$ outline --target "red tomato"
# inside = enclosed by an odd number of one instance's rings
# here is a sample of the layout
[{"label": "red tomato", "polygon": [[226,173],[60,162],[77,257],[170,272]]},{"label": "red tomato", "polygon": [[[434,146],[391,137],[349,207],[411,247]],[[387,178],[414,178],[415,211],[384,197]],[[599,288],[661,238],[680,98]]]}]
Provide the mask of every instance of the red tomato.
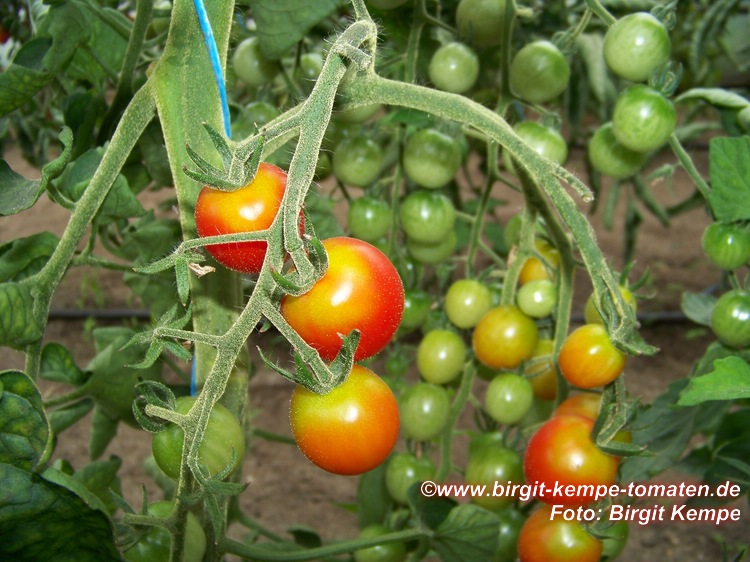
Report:
[{"label": "red tomato", "polygon": [[387,345],[399,327],[404,307],[404,291],[402,282],[396,268],[384,254],[374,246],[361,240],[345,237],[336,237],[323,241],[329,263],[327,273],[306,293],[297,297],[287,295],[281,301],[281,313],[293,329],[326,360],[333,360],[342,346],[341,336],[349,334],[354,329],[360,330],[361,338],[355,354],[355,362],[374,356]]},{"label": "red tomato", "polygon": [[558,356],[558,364],[562,374],[567,381],[576,387],[588,389],[608,384],[617,378],[623,371],[625,364],[626,356],[612,344],[604,327],[597,324],[586,324],[573,331],[564,341]]},{"label": "red tomato", "polygon": [[399,413],[397,401],[387,384],[369,369],[355,364],[345,381],[325,395],[318,395],[298,385],[293,392],[290,407],[290,420],[293,435],[303,454],[316,465],[329,472],[345,475],[361,474],[378,466],[389,456],[397,440],[399,431]]},{"label": "red tomato", "polygon": [[618,468],[618,459],[602,452],[592,440],[591,435],[595,420],[579,415],[563,415],[553,417],[542,425],[530,439],[524,457],[524,471],[527,483],[531,484],[540,483],[545,485],[545,493],[538,496],[541,501],[551,504],[568,505],[584,505],[594,500],[595,494],[576,489],[571,493],[552,494],[556,485],[565,486],[604,485],[608,486],[614,484]]},{"label": "red tomato", "polygon": [[575,518],[566,521],[561,515],[552,516],[552,506],[544,506],[532,514],[526,521],[521,529],[518,541],[518,554],[520,562],[598,562],[601,557],[603,547],[602,542],[589,534]]},{"label": "red tomato", "polygon": [[[197,232],[200,237],[247,232],[261,231],[270,227],[278,213],[285,192],[287,176],[285,172],[276,166],[262,162],[254,179],[244,187],[232,192],[223,191],[207,186],[203,187],[196,202],[195,215]],[[255,274],[261,271],[268,244],[264,241],[243,242],[207,245],[206,249],[219,263],[230,269],[244,273]]]}]

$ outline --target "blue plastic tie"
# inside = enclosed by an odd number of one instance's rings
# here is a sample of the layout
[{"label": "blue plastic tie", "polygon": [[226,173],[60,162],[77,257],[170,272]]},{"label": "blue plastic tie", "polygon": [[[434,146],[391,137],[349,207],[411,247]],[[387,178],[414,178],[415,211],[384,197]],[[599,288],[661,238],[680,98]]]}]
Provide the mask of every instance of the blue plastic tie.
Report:
[{"label": "blue plastic tie", "polygon": [[231,137],[231,129],[229,109],[224,77],[215,40],[206,9],[203,0],[194,0],[195,8],[208,52],[219,93],[221,102],[225,133],[227,137]]}]

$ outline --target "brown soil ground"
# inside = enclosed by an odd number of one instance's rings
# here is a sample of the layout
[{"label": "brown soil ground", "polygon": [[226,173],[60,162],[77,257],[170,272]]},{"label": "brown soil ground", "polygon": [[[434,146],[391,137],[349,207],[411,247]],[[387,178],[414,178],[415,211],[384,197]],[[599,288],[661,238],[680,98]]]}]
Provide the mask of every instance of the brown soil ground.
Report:
[{"label": "brown soil ground", "polygon": [[[356,516],[341,506],[354,501],[357,479],[330,475],[314,467],[292,446],[255,439],[245,462],[245,477],[249,485],[241,497],[248,514],[273,532],[284,534],[292,524],[314,528],[326,539],[352,537],[357,531]],[[646,212],[640,231],[633,279],[648,270],[651,280],[642,293],[652,297],[639,303],[641,312],[679,312],[680,295],[684,290],[701,291],[719,282],[719,271],[706,262],[700,250],[700,236],[709,219],[701,208],[676,217],[667,229]],[[649,561],[721,561],[722,541],[732,545],[747,543],[750,536],[750,512],[745,498],[741,505],[743,513],[740,523],[719,526],[668,521],[644,526],[631,524],[631,538],[621,558],[624,562]],[[711,338],[687,322],[663,322],[643,327],[643,338],[661,349],[655,357],[630,358],[626,372],[628,391],[648,402],[665,390],[670,382],[687,374]],[[111,309],[138,306],[129,300],[116,275],[79,270],[72,272],[56,298],[54,308],[67,310],[93,306]],[[106,454],[119,456],[123,461],[122,475],[125,498],[138,508],[143,484],[154,498],[158,490],[144,473],[142,463],[150,451],[150,439],[145,433],[123,426]],[[255,414],[254,423],[261,428],[288,434],[288,402],[292,385],[280,377],[261,369],[251,382],[250,399]],[[62,233],[68,216],[44,198],[30,211],[0,221],[0,243],[38,231],[40,224],[52,232]],[[89,361],[86,339],[90,323],[82,320],[51,320],[47,339],[64,343],[76,353],[81,366]],[[62,436],[54,456],[68,459],[76,468],[87,463],[88,427],[84,424]],[[592,218],[604,253],[612,258],[616,268],[621,268],[622,225],[617,222],[611,230],[603,229],[599,213]],[[656,197],[665,205],[680,201],[694,190],[684,174],[678,174],[672,183],[658,182],[651,186]],[[22,367],[21,355],[0,349],[3,368]],[[15,158],[11,167],[30,178],[37,174]],[[512,202],[502,212],[504,219],[516,212],[518,205]],[[698,167],[705,172],[707,166],[705,153],[698,152]],[[582,303],[587,293],[584,282],[577,298]],[[583,176],[583,165],[572,164],[571,170]],[[671,480],[682,481],[681,475],[670,475]],[[44,388],[49,395],[60,389]]]}]

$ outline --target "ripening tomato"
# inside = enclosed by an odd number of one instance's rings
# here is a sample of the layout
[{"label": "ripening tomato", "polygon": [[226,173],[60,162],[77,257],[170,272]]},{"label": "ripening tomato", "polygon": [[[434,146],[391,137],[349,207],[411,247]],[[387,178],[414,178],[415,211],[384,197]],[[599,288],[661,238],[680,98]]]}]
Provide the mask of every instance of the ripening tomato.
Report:
[{"label": "ripening tomato", "polygon": [[598,324],[586,324],[569,333],[561,348],[558,357],[558,364],[563,377],[574,386],[587,389],[605,385],[615,380],[623,371],[626,359],[626,355],[613,345],[604,327]]},{"label": "ripening tomato", "polygon": [[341,337],[356,329],[360,331],[361,337],[354,358],[358,361],[371,357],[381,351],[389,342],[398,329],[404,309],[404,288],[400,277],[395,267],[383,252],[367,242],[347,237],[335,237],[323,241],[329,262],[327,271],[306,294],[298,296],[286,295],[281,302],[281,313],[289,324],[309,345],[318,350],[322,359],[333,360],[343,345]]},{"label": "ripening tomato", "polygon": [[542,506],[528,518],[521,529],[518,541],[518,554],[520,562],[598,562],[601,557],[603,547],[602,542],[594,537],[585,530],[579,521],[575,519],[566,520],[560,515],[552,516],[552,506]]},{"label": "ripening tomato", "polygon": [[[587,300],[584,309],[584,319],[587,324],[603,324],[603,320],[596,308],[594,304],[594,294],[592,293]],[[628,287],[621,285],[619,289],[622,296],[627,305],[632,309],[634,313],[637,311],[637,301],[631,290]]]},{"label": "ripening tomato", "polygon": [[517,307],[509,305],[501,305],[490,310],[481,319],[474,328],[472,341],[474,351],[478,360],[485,365],[493,369],[514,369],[524,360],[531,356],[538,341],[538,328],[532,319],[522,313]]},{"label": "ripening tomato", "polygon": [[[278,214],[286,188],[287,175],[282,169],[267,163],[261,163],[253,180],[243,188],[230,192],[219,190],[205,185],[200,192],[196,202],[195,213],[196,226],[199,237],[259,231],[269,228]],[[206,249],[219,263],[232,270],[252,274],[257,273],[261,270],[268,246],[265,240],[207,245]]]},{"label": "ripening tomato", "polygon": [[554,274],[560,262],[560,255],[558,250],[548,242],[542,239],[537,239],[534,244],[539,257],[533,256],[527,258],[522,267],[519,277],[519,285],[524,285],[529,282],[535,280],[554,280]]},{"label": "ripening tomato", "polygon": [[388,458],[396,443],[399,431],[399,409],[395,397],[387,384],[372,371],[356,363],[345,381],[325,395],[316,394],[298,385],[293,392],[290,405],[290,418],[292,433],[301,451],[312,463],[329,472],[344,475],[357,475],[371,470]]},{"label": "ripening tomato", "polygon": [[[593,490],[586,490],[585,486],[611,485],[615,483],[618,467],[618,459],[605,453],[598,448],[591,437],[594,420],[580,415],[561,414],[550,419],[541,426],[529,440],[524,458],[524,471],[527,484],[544,483],[547,492],[537,498],[545,503],[564,505],[584,505],[595,499]],[[554,495],[550,492],[558,482],[563,487],[570,485],[576,486],[575,493],[563,495]]]}]

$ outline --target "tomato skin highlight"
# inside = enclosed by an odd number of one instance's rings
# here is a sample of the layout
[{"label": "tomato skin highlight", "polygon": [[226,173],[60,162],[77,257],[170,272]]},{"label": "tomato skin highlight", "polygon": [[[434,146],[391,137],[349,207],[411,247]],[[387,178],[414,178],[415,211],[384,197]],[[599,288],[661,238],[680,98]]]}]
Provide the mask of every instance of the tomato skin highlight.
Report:
[{"label": "tomato skin highlight", "polygon": [[[221,191],[205,185],[196,200],[195,216],[197,232],[200,237],[259,231],[269,228],[278,214],[286,188],[287,175],[283,170],[269,163],[261,163],[254,179],[244,187],[232,192]],[[255,274],[261,270],[267,249],[267,243],[263,241],[242,242],[206,245],[206,250],[221,264],[230,269],[244,273]]]},{"label": "tomato skin highlight", "polygon": [[404,307],[404,288],[396,268],[386,256],[373,245],[358,239],[346,237],[336,237],[322,241],[328,255],[329,265],[325,275],[306,293],[299,296],[286,295],[281,302],[281,313],[293,329],[326,360],[333,360],[343,345],[341,337],[356,329],[360,330],[361,338],[354,357],[358,361],[371,357],[379,352],[388,344],[400,325]]},{"label": "tomato skin highlight", "polygon": [[588,533],[576,519],[566,521],[559,514],[552,518],[552,506],[542,506],[528,518],[521,529],[518,541],[518,553],[520,562],[598,562],[601,558],[603,543]]},{"label": "tomato skin highlight", "polygon": [[356,363],[345,381],[325,395],[318,395],[298,385],[293,392],[290,404],[290,420],[292,432],[301,451],[313,464],[331,473],[343,475],[357,475],[371,470],[380,464],[389,456],[395,445],[399,434],[399,411],[396,399],[387,384],[372,371]]},{"label": "tomato skin highlight", "polygon": [[561,348],[558,357],[558,364],[563,377],[574,386],[586,389],[605,385],[615,380],[623,371],[627,357],[612,344],[604,327],[598,324],[586,324],[569,333]]},{"label": "tomato skin highlight", "polygon": [[[530,439],[524,457],[524,473],[528,484],[544,483],[547,491],[553,489],[557,483],[563,486],[604,485],[608,486],[614,484],[618,468],[618,459],[601,451],[590,437],[595,420],[576,414],[560,414],[550,419],[542,425]],[[595,495],[559,496],[546,492],[538,498],[543,503],[565,505],[584,505],[593,501]]]}]

